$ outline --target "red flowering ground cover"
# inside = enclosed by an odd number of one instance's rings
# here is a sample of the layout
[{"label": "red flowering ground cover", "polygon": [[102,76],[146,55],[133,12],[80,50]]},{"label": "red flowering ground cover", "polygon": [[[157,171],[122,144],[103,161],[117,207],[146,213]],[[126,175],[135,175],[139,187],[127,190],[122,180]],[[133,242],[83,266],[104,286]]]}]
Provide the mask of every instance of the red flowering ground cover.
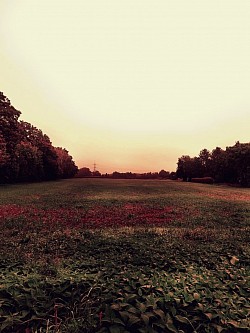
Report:
[{"label": "red flowering ground cover", "polygon": [[169,206],[160,207],[158,206],[147,206],[146,204],[134,203],[125,203],[127,204],[116,206],[106,206],[96,205],[88,209],[66,208],[40,209],[33,206],[19,206],[15,204],[0,205],[0,221],[4,219],[23,218],[25,221],[30,222],[39,221],[43,225],[47,227],[49,225],[51,226],[59,224],[63,226],[80,228],[78,227],[97,228],[114,227],[137,226],[166,226],[174,220],[178,220],[182,218],[183,215],[181,211],[173,207]]},{"label": "red flowering ground cover", "polygon": [[12,218],[20,216],[27,214],[27,210],[23,207],[15,205],[9,204],[7,205],[1,205],[0,208],[0,220],[8,218]]}]

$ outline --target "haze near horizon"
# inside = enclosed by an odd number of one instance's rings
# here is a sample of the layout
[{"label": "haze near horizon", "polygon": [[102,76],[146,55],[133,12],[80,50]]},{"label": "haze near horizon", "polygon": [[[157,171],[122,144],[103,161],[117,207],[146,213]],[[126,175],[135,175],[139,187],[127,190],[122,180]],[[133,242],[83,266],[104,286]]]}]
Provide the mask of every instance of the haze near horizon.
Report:
[{"label": "haze near horizon", "polygon": [[73,1],[46,0],[40,1],[16,1],[0,0],[0,89],[22,113],[21,118],[39,128],[50,137],[53,145],[67,148],[79,167],[85,166],[92,169],[95,161],[100,172],[126,171],[139,172],[166,170],[175,171],[177,159],[183,154],[196,155],[204,148],[211,150],[217,146],[224,148],[238,142],[249,142],[250,106],[249,90],[250,82],[250,2],[245,0],[239,1],[197,1],[139,0],[117,1],[113,0]]}]

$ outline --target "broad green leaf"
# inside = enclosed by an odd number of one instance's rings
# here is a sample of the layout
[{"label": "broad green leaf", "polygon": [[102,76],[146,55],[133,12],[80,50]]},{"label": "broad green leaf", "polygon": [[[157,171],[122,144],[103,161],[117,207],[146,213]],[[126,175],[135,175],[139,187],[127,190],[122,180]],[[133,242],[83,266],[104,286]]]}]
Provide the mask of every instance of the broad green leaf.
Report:
[{"label": "broad green leaf", "polygon": [[178,315],[177,314],[174,318],[180,322],[182,323],[189,324],[190,324],[190,321],[185,317]]},{"label": "broad green leaf", "polygon": [[112,309],[118,311],[121,309],[120,304],[113,304],[109,307]]},{"label": "broad green leaf", "polygon": [[143,295],[142,289],[140,287],[138,290],[138,295],[141,296]]},{"label": "broad green leaf", "polygon": [[135,294],[131,294],[131,296],[130,294],[126,301],[129,303],[133,303],[138,297],[139,296]]},{"label": "broad green leaf", "polygon": [[211,313],[204,313],[206,317],[210,320],[213,318],[213,314]]},{"label": "broad green leaf", "polygon": [[135,307],[131,307],[131,306],[126,310],[130,313],[137,314],[139,313],[139,309],[138,311]]},{"label": "broad green leaf", "polygon": [[240,327],[239,323],[237,321],[231,320],[227,322],[227,323],[232,325],[233,327],[238,328]]},{"label": "broad green leaf", "polygon": [[225,329],[221,326],[216,324],[212,324],[212,326],[216,329],[218,333],[220,333]]},{"label": "broad green leaf", "polygon": [[136,305],[136,306],[141,312],[145,312],[146,310],[146,305],[144,303],[138,302]]},{"label": "broad green leaf", "polygon": [[164,325],[160,323],[156,322],[157,323],[153,323],[152,326],[158,328],[163,329],[161,330],[165,329],[165,325]]},{"label": "broad green leaf", "polygon": [[201,311],[204,311],[204,305],[202,303],[198,303],[198,306]]},{"label": "broad green leaf", "polygon": [[155,309],[153,312],[164,321],[165,321],[165,315],[163,311],[159,309]]},{"label": "broad green leaf", "polygon": [[128,320],[127,325],[130,327],[140,322],[140,318],[137,317],[133,315],[130,315]]},{"label": "broad green leaf", "polygon": [[231,264],[234,265],[240,260],[235,256],[233,256],[230,261]]},{"label": "broad green leaf", "polygon": [[141,318],[145,324],[147,326],[149,323],[149,316],[146,314],[141,314]]},{"label": "broad green leaf", "polygon": [[161,287],[155,289],[155,290],[160,293],[163,294],[164,294],[164,292],[163,288],[159,288]]},{"label": "broad green leaf", "polygon": [[150,285],[144,285],[140,287],[146,289],[151,289],[153,287]]},{"label": "broad green leaf", "polygon": [[178,331],[174,325],[170,323],[166,323],[166,326],[169,331],[176,333],[178,333]]},{"label": "broad green leaf", "polygon": [[126,323],[128,319],[130,314],[126,311],[119,311],[119,313],[123,321]]},{"label": "broad green leaf", "polygon": [[119,318],[115,318],[114,320],[113,318],[113,322],[116,324],[119,324],[123,326],[125,326],[125,323]]},{"label": "broad green leaf", "polygon": [[109,328],[109,332],[112,333],[121,333],[122,332],[120,327],[115,325],[114,326],[110,326]]},{"label": "broad green leaf", "polygon": [[193,295],[194,299],[196,300],[200,299],[200,294],[195,292]]}]

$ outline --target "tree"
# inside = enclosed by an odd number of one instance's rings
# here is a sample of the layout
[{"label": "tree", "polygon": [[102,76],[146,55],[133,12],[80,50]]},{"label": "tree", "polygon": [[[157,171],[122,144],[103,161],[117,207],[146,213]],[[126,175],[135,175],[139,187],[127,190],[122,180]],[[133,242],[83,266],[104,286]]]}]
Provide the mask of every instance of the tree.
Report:
[{"label": "tree", "polygon": [[57,160],[58,158],[56,151],[51,142],[48,136],[34,126],[27,122],[21,121],[19,125],[20,127],[20,131],[22,134],[22,138],[24,142],[29,142],[34,146],[38,148],[41,153],[43,166],[42,170],[43,174],[41,175],[41,179],[46,180],[50,180],[54,179],[59,178],[59,173]]},{"label": "tree", "polygon": [[15,150],[16,146],[20,139],[20,136],[18,119],[21,113],[12,106],[8,98],[0,91],[0,135],[1,151],[3,154],[1,158],[0,171],[0,181],[3,182],[15,181],[17,177],[18,167],[16,159]]},{"label": "tree", "polygon": [[29,142],[22,142],[16,146],[16,152],[18,163],[18,178],[17,176],[18,181],[34,181],[41,180],[43,173],[42,154],[40,150],[35,146],[34,146]]},{"label": "tree", "polygon": [[15,146],[20,139],[19,126],[19,124],[18,119],[21,114],[21,112],[15,109],[11,104],[8,98],[1,92],[0,93],[0,134],[4,137],[6,144],[7,151],[12,152],[13,152]]},{"label": "tree", "polygon": [[0,182],[3,183],[7,182],[45,180],[50,180],[62,177],[70,177],[74,175],[77,169],[68,151],[62,148],[55,148],[52,144],[48,136],[34,126],[27,122],[19,121],[20,111],[16,110],[11,104],[8,98],[0,91]]},{"label": "tree", "polygon": [[176,172],[170,172],[169,178],[172,180],[176,180],[177,178]]},{"label": "tree", "polygon": [[7,155],[6,143],[4,138],[2,134],[0,132],[0,168],[7,164],[9,157],[8,153]]},{"label": "tree", "polygon": [[224,150],[219,147],[216,147],[213,151],[212,149],[211,158],[211,176],[214,178],[215,182],[224,182],[227,171],[226,166],[226,154]]},{"label": "tree", "polygon": [[239,143],[239,140],[234,146],[226,148],[226,159],[228,175],[227,176],[229,181],[232,182],[241,184],[243,186],[250,186],[250,143]]},{"label": "tree", "polygon": [[164,179],[169,178],[169,172],[165,171],[166,170],[161,170],[159,173],[159,177],[164,178]]},{"label": "tree", "polygon": [[187,154],[178,159],[176,175],[184,180],[191,178],[210,177],[216,182],[236,183],[245,186],[250,186],[250,143],[241,143],[237,141],[234,146],[228,147],[224,150],[217,146],[211,153],[206,149],[204,149],[200,152],[199,157],[190,158]]},{"label": "tree", "polygon": [[66,149],[60,147],[56,147],[55,149],[57,156],[58,170],[58,174],[59,178],[70,178],[74,176],[77,173],[78,169],[75,164],[68,152]]},{"label": "tree", "polygon": [[93,171],[92,174],[94,177],[101,177],[101,173],[97,170],[95,171]]},{"label": "tree", "polygon": [[211,153],[206,149],[204,149],[200,151],[199,158],[201,163],[203,174],[202,176],[210,176],[210,170],[211,172],[210,166],[211,168]]},{"label": "tree", "polygon": [[188,155],[182,155],[179,159],[178,157],[177,168],[176,173],[178,178],[182,178],[184,180],[182,181],[186,181],[188,177],[188,174],[187,165],[191,159],[192,158]]},{"label": "tree", "polygon": [[92,175],[92,173],[89,168],[85,167],[81,168],[80,168],[77,173],[76,176],[77,177],[81,178],[86,177],[91,177]]},{"label": "tree", "polygon": [[196,160],[195,160],[188,155],[183,155],[182,157],[178,159],[177,168],[176,174],[178,178],[182,178],[184,182],[185,181],[190,181],[192,177],[196,176],[195,169],[195,164]]}]

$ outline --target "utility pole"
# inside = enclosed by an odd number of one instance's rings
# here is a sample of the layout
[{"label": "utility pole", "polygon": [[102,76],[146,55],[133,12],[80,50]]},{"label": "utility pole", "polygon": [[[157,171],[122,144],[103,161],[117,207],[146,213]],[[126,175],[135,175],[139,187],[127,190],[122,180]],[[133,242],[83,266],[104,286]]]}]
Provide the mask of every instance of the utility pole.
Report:
[{"label": "utility pole", "polygon": [[96,165],[95,161],[93,165],[94,167],[93,172],[96,172]]}]

